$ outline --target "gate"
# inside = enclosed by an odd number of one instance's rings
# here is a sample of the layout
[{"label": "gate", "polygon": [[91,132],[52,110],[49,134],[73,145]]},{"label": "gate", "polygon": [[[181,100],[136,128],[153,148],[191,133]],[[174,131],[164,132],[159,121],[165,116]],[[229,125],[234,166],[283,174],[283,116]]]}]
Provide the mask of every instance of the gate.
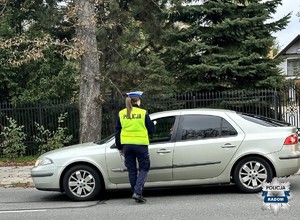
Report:
[{"label": "gate", "polygon": [[279,97],[279,106],[280,106],[278,110],[279,114],[281,117],[280,119],[285,121],[297,127],[299,132],[300,126],[300,88],[296,86],[292,86],[294,87],[289,87],[285,89],[284,89],[278,93]]}]

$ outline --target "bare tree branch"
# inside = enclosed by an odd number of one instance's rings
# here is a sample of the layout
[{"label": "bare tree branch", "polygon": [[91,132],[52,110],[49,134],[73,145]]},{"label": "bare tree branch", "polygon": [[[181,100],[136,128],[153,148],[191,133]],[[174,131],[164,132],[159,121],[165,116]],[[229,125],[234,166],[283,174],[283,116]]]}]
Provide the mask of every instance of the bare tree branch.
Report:
[{"label": "bare tree branch", "polygon": [[113,82],[106,74],[106,77],[111,84],[117,91],[120,95],[123,95],[121,91],[115,83],[113,83]]},{"label": "bare tree branch", "polygon": [[0,17],[4,15],[4,12],[8,3],[9,0],[0,0]]}]

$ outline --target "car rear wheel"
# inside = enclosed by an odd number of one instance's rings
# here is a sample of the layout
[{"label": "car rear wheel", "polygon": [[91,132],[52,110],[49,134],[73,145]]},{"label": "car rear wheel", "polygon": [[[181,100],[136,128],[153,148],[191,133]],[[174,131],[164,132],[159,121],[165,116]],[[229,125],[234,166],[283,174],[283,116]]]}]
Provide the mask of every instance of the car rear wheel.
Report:
[{"label": "car rear wheel", "polygon": [[101,178],[100,178],[98,173],[94,169],[89,166],[85,165],[77,165],[75,166],[70,168],[65,174],[63,180],[63,187],[65,192],[67,196],[73,200],[78,201],[83,201],[90,200],[96,197],[100,192],[102,186],[101,182]]},{"label": "car rear wheel", "polygon": [[271,168],[268,162],[265,160],[261,158],[257,157],[247,157],[249,158],[245,158],[238,163],[234,171],[234,180],[238,188],[244,192],[251,193],[253,193],[261,191],[263,182],[271,182],[273,177],[273,173]]}]

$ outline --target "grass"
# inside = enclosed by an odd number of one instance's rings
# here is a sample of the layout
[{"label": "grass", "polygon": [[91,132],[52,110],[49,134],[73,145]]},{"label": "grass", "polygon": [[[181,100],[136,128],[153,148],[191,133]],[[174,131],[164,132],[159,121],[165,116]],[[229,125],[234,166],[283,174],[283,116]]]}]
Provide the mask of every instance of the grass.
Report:
[{"label": "grass", "polygon": [[19,187],[27,188],[32,187],[32,183],[28,182],[24,183],[20,182],[13,182],[10,187],[14,188]]},{"label": "grass", "polygon": [[33,183],[27,182],[26,183],[20,182],[13,182],[9,185],[5,184],[0,184],[0,187],[9,188],[15,188],[19,187],[18,188],[20,187],[25,188],[29,188],[33,187]]}]

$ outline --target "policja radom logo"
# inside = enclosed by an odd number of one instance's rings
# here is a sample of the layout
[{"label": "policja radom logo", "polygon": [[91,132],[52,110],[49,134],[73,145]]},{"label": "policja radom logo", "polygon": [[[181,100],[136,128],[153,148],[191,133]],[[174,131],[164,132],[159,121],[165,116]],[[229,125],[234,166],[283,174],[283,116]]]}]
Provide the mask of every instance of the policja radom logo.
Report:
[{"label": "policja radom logo", "polygon": [[274,178],[271,183],[266,183],[265,181],[262,185],[262,189],[261,196],[262,196],[263,204],[262,209],[265,210],[272,210],[274,214],[278,214],[278,213],[280,209],[289,210],[290,207],[289,200],[291,200],[290,189],[290,183],[288,182],[281,183],[277,178]]}]

